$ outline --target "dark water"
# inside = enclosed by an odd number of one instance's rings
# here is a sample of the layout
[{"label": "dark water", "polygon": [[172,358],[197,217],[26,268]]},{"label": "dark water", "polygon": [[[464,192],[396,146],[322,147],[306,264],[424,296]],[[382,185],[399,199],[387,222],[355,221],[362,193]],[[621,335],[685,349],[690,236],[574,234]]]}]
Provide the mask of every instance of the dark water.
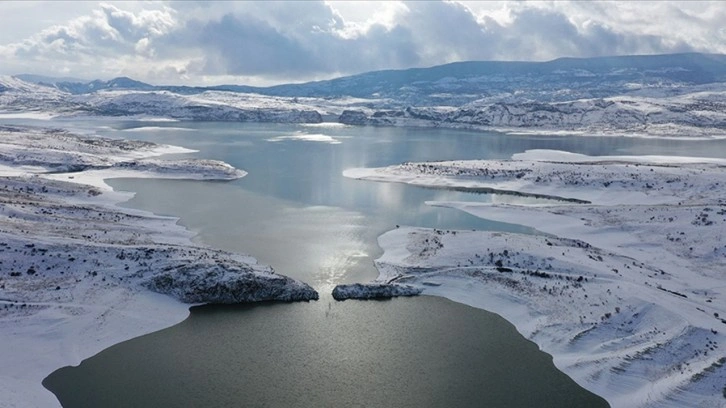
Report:
[{"label": "dark water", "polygon": [[[128,132],[117,130],[140,125],[136,122],[113,122],[100,134],[180,145],[201,151],[193,156],[223,160],[251,173],[246,177],[232,182],[206,182],[167,180],[112,180],[113,187],[139,193],[128,205],[180,217],[183,224],[197,233],[201,242],[228,250],[249,253],[283,273],[310,283],[324,295],[315,303],[193,308],[190,318],[177,326],[116,345],[83,362],[79,367],[58,369],[43,382],[66,407],[331,406],[430,406],[587,407],[606,406],[606,402],[583,389],[554,368],[550,357],[518,334],[510,324],[495,315],[438,298],[427,297],[379,302],[334,302],[328,294],[336,283],[371,280],[377,274],[371,261],[381,255],[375,237],[399,224],[451,229],[482,229],[533,232],[519,226],[490,222],[454,210],[425,206],[427,200],[489,201],[498,197],[345,179],[340,175],[345,168],[388,165],[406,161],[501,158],[532,148],[558,149],[589,154],[672,154],[704,156],[724,155],[724,142],[691,142],[621,138],[534,137],[440,130],[377,128],[313,128],[300,126],[203,123],[146,124],[193,129]],[[301,133],[332,135],[340,144],[269,139]],[[99,122],[69,124],[79,130],[98,128]]]},{"label": "dark water", "polygon": [[177,326],[113,346],[75,368],[59,369],[43,382],[66,407],[503,407],[594,407],[607,406],[602,399],[581,389],[566,376],[553,368],[549,355],[539,352],[536,345],[521,338],[510,324],[497,316],[438,298],[421,297],[388,301],[336,302],[330,299],[308,304],[272,304],[253,306],[194,308],[190,318]]}]

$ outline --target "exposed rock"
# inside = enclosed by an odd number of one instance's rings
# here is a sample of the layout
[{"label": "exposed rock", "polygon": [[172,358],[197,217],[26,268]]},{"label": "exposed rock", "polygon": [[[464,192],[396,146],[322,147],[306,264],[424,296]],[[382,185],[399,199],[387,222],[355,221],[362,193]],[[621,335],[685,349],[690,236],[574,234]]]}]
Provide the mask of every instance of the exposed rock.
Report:
[{"label": "exposed rock", "polygon": [[317,292],[308,285],[285,276],[275,274],[270,271],[259,271],[260,267],[235,262],[228,260],[222,262],[210,260],[191,263],[167,270],[144,281],[143,285],[154,291],[172,296],[186,303],[211,303],[222,304],[243,303],[272,300],[287,301],[316,300],[320,297]]},{"label": "exposed rock", "polygon": [[361,284],[358,283],[354,284],[349,284],[337,285],[333,290],[332,294],[335,300],[356,299],[383,299],[401,296],[418,296],[422,291],[422,289],[407,285],[394,284],[374,283]]},{"label": "exposed rock", "polygon": [[367,125],[369,120],[365,113],[361,111],[351,110],[344,110],[338,119],[339,123],[350,125]]}]

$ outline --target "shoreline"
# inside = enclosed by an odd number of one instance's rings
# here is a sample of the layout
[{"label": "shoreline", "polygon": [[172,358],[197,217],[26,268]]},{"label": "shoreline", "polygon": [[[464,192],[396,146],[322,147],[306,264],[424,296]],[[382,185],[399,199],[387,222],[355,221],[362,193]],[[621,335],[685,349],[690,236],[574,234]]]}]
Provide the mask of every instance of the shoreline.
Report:
[{"label": "shoreline", "polygon": [[[215,284],[232,289],[240,280],[253,279],[276,296],[299,296],[307,292],[306,285],[274,273],[270,267],[258,264],[253,257],[224,252],[192,242],[193,233],[177,223],[178,218],[155,215],[146,211],[121,207],[134,193],[114,191],[104,180],[116,177],[154,177],[227,180],[241,177],[247,174],[224,163],[205,160],[157,160],[152,157],[171,152],[188,153],[189,149],[74,135],[70,133],[28,128],[5,129],[0,149],[5,162],[0,167],[0,217],[3,221],[0,231],[0,272],[0,341],[4,346],[0,352],[0,363],[9,369],[0,374],[0,394],[4,395],[3,407],[39,407],[60,406],[56,396],[42,386],[43,379],[56,369],[80,362],[115,344],[177,324],[187,318],[191,306],[205,303],[204,283]],[[71,169],[79,164],[97,169],[78,172],[47,172],[55,164],[65,162]],[[190,286],[184,276],[202,277],[201,286]],[[180,287],[186,295],[190,290],[201,299],[185,299],[178,291]],[[170,270],[174,279],[169,286],[164,270]],[[47,157],[48,163],[37,162],[37,157]],[[217,301],[232,300],[222,293]],[[15,155],[18,151],[31,153],[27,155]],[[253,298],[255,293],[242,293]]]},{"label": "shoreline", "polygon": [[716,247],[723,241],[721,225],[726,222],[726,198],[718,187],[725,171],[726,159],[645,158],[645,163],[636,163],[639,157],[590,157],[550,151],[529,151],[510,161],[499,160],[415,163],[376,169],[348,170],[344,175],[360,179],[442,187],[483,186],[577,198],[589,198],[594,204],[536,206],[455,202],[430,202],[426,204],[458,209],[479,217],[528,226],[548,235],[530,235],[476,231],[447,231],[402,227],[378,237],[385,254],[375,262],[380,272],[377,282],[397,282],[423,289],[423,294],[436,295],[496,313],[513,323],[519,332],[552,356],[557,367],[587,389],[605,398],[613,406],[644,407],[681,406],[700,403],[716,406],[725,402],[722,395],[726,370],[721,349],[726,341],[726,294],[719,271],[726,262],[726,248]]}]

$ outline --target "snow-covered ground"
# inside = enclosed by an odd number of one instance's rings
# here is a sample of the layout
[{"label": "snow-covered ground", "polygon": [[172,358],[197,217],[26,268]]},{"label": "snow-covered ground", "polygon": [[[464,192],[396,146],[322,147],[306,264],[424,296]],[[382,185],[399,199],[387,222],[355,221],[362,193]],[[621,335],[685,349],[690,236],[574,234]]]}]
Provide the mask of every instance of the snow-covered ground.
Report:
[{"label": "snow-covered ground", "polygon": [[340,122],[355,125],[400,126],[433,127],[507,131],[513,133],[535,133],[598,134],[649,137],[688,138],[726,138],[726,84],[712,84],[708,89],[698,86],[681,86],[675,95],[670,93],[646,92],[630,93],[604,98],[580,98],[569,100],[533,100],[508,94],[486,97],[458,106],[414,106],[385,107],[373,105],[366,108],[352,108],[341,115]]},{"label": "snow-covered ground", "polygon": [[390,106],[392,102],[386,99],[364,99],[342,96],[330,99],[325,98],[269,96],[247,93],[220,91],[208,91],[190,94],[178,93],[165,90],[111,89],[85,94],[74,95],[55,88],[26,82],[14,77],[0,76],[0,119],[20,118],[49,119],[55,117],[86,117],[103,116],[137,118],[161,118],[183,120],[262,122],[319,124],[325,120],[335,120],[345,109],[364,108],[373,104],[377,106]]},{"label": "snow-covered ground", "polygon": [[412,285],[424,289],[424,294],[439,295],[500,314],[515,325],[520,332],[553,356],[556,365],[586,388],[606,398],[615,407],[641,407],[726,406],[726,238],[726,160],[670,157],[591,157],[564,152],[536,150],[517,155],[511,160],[410,163],[378,169],[352,169],[345,172],[346,177],[444,187],[488,189],[581,200],[589,202],[531,206],[485,203],[433,202],[428,204],[456,208],[487,219],[520,224],[538,229],[543,235],[532,235],[477,231],[447,231],[401,227],[378,238],[385,254],[376,262],[380,272],[379,281]]},{"label": "snow-covered ground", "polygon": [[[275,96],[226,91],[208,90],[195,93],[175,92],[170,90],[126,89],[111,88],[90,93],[71,94],[56,88],[25,82],[17,78],[0,76],[0,118],[103,117],[147,117],[186,120],[292,123],[311,124],[336,122],[351,125],[438,127],[514,132],[563,132],[569,134],[597,134],[677,138],[726,138],[726,84],[721,82],[697,85],[672,83],[650,88],[616,86],[605,93],[608,97],[596,97],[587,92],[567,92],[559,86],[540,84],[541,89],[523,94],[516,90],[447,97],[441,100],[435,94],[414,96],[402,90],[397,97],[352,97],[342,93],[333,97]],[[609,88],[603,82],[601,92]]]},{"label": "snow-covered ground", "polygon": [[242,177],[245,173],[222,162],[206,160],[158,160],[149,157],[165,153],[189,151],[185,149],[142,142],[82,136],[63,131],[31,128],[3,127],[0,131],[0,345],[0,407],[46,407],[59,405],[55,397],[41,386],[42,379],[58,367],[73,365],[116,343],[178,323],[188,315],[188,303],[225,303],[264,300],[298,300],[317,299],[317,293],[306,284],[274,273],[269,266],[258,265],[255,259],[192,244],[190,232],[176,224],[177,219],[114,206],[130,195],[113,191],[102,179],[116,177],[162,177],[227,180]]}]

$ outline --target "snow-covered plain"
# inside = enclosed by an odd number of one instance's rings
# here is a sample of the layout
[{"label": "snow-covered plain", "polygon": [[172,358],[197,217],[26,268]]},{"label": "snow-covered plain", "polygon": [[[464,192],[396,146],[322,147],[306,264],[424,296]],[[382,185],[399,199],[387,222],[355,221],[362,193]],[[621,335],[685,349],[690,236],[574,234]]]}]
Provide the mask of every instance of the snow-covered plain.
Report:
[{"label": "snow-covered plain", "polygon": [[517,155],[511,160],[412,163],[376,169],[352,169],[345,172],[347,177],[442,187],[497,190],[581,200],[587,204],[568,203],[532,206],[461,202],[432,202],[428,204],[459,209],[483,218],[535,227],[542,235],[476,231],[448,231],[413,228],[395,229],[378,238],[385,255],[376,261],[380,274],[377,282],[392,282],[422,288],[424,294],[437,295],[498,313],[514,324],[520,332],[553,356],[555,364],[584,387],[606,398],[613,407],[726,407],[726,354],[723,350],[726,339],[726,239],[726,160],[670,157],[591,157],[564,152],[537,150]]},{"label": "snow-covered plain", "polygon": [[55,397],[41,386],[42,379],[58,367],[73,365],[116,343],[178,323],[188,316],[188,303],[233,303],[263,300],[317,300],[317,293],[306,284],[274,273],[270,267],[257,264],[254,258],[191,244],[192,233],[176,224],[177,219],[114,206],[130,195],[113,191],[102,179],[116,177],[161,177],[226,180],[242,177],[245,173],[222,162],[207,160],[157,160],[149,157],[165,153],[190,151],[185,149],[142,142],[82,136],[64,131],[32,128],[2,127],[0,131],[0,344],[0,367],[0,407],[46,407],[59,405]]}]

